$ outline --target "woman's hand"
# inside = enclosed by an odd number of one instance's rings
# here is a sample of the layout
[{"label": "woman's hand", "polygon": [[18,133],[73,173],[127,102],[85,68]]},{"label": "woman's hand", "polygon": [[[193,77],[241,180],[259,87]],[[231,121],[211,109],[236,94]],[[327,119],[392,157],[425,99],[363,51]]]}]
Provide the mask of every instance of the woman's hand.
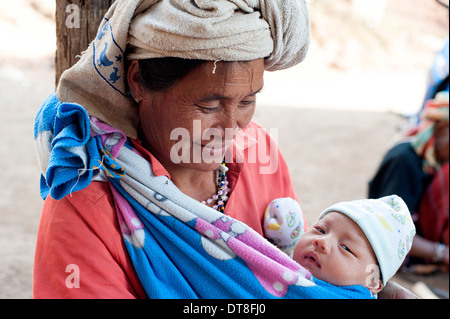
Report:
[{"label": "woman's hand", "polygon": [[386,285],[382,291],[378,294],[379,299],[419,299],[416,295],[409,290],[394,282],[388,281]]}]

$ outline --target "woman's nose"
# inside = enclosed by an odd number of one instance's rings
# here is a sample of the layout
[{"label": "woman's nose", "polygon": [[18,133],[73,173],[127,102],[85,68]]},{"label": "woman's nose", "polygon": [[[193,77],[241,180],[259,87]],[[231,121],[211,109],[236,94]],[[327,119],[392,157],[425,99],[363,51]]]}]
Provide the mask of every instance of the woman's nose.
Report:
[{"label": "woman's nose", "polygon": [[237,129],[239,126],[238,124],[239,120],[239,116],[238,111],[234,108],[231,109],[233,110],[230,110],[224,114],[223,120],[223,124],[225,128],[233,129]]},{"label": "woman's nose", "polygon": [[239,131],[240,131],[239,120],[237,115],[235,111],[230,111],[226,112],[223,112],[220,116],[220,118],[217,123],[216,128],[220,130],[221,132],[223,137],[230,139],[234,139]]}]

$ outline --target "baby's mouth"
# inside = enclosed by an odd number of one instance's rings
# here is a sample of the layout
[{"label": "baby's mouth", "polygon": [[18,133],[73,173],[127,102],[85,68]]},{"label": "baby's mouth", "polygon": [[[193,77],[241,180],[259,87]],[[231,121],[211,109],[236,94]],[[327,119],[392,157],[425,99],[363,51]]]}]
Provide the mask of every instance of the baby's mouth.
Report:
[{"label": "baby's mouth", "polygon": [[306,262],[307,260],[310,264],[315,265],[320,268],[321,268],[321,266],[319,262],[318,257],[314,252],[310,252],[306,254],[304,258]]}]

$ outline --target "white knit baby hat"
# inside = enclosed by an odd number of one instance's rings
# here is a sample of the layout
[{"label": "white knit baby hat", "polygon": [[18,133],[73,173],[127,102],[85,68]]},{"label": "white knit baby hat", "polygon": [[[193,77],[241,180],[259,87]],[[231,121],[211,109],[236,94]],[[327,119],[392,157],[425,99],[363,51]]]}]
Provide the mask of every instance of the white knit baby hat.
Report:
[{"label": "white knit baby hat", "polygon": [[398,270],[411,248],[413,239],[416,232],[409,210],[404,201],[398,195],[391,195],[377,199],[365,199],[346,202],[341,202],[331,206],[321,213],[319,219],[321,219],[327,214],[331,212],[338,212],[346,215],[356,222],[365,234],[373,249],[379,264],[381,274],[384,285]]}]

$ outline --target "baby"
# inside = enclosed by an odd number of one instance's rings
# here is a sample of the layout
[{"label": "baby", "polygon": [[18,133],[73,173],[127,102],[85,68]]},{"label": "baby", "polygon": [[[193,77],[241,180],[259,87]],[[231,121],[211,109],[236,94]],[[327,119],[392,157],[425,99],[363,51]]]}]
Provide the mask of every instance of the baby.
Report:
[{"label": "baby", "polygon": [[300,207],[294,204],[292,199],[288,198],[277,199],[269,205],[266,211],[264,224],[265,236],[281,249],[291,255],[301,265],[311,272],[314,277],[336,286],[362,285],[375,294],[381,291],[388,281],[397,271],[403,262],[411,247],[415,232],[415,227],[407,207],[403,200],[396,195],[392,195],[378,199],[367,199],[338,203],[328,208],[320,215],[319,220],[304,233],[300,230],[294,232],[298,236],[292,236],[293,232],[287,225],[294,219],[297,223],[294,227],[303,227],[303,215]]}]

